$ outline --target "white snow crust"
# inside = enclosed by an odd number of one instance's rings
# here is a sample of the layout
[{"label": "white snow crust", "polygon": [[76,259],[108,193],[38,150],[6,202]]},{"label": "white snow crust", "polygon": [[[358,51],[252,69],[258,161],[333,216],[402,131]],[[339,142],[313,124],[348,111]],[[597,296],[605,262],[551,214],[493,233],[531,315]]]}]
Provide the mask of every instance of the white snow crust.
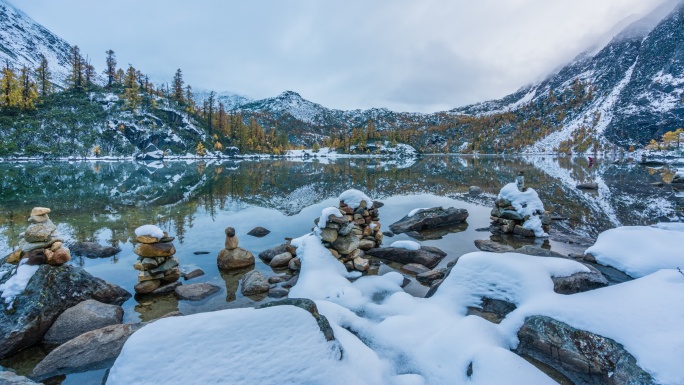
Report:
[{"label": "white snow crust", "polygon": [[544,207],[542,202],[539,198],[537,193],[533,188],[528,188],[523,192],[518,189],[516,183],[509,183],[502,188],[498,196],[499,199],[505,199],[511,201],[512,205],[520,215],[524,217],[529,216],[529,218],[523,225],[523,227],[534,231],[536,237],[549,237],[543,230],[541,221],[540,213],[544,213]]},{"label": "white snow crust", "polygon": [[342,201],[349,206],[354,209],[358,208],[361,202],[361,201],[365,201],[368,209],[373,205],[373,201],[364,193],[358,190],[354,189],[349,189],[341,194],[339,197],[339,200]]},{"label": "white snow crust", "polygon": [[14,275],[10,277],[8,281],[0,285],[0,292],[2,292],[1,299],[2,297],[7,305],[8,303],[8,308],[11,308],[15,298],[23,292],[30,280],[38,269],[39,265],[26,265],[27,259],[22,259],[19,264]]},{"label": "white snow crust", "polygon": [[626,226],[608,230],[600,234],[595,244],[585,252],[592,254],[600,264],[611,266],[628,274],[633,277],[642,277],[662,269],[684,268],[684,224],[678,223],[664,223],[654,226]]},{"label": "white snow crust", "polygon": [[390,247],[395,248],[400,248],[408,250],[419,250],[421,246],[418,242],[407,240],[403,240],[401,241],[396,241],[391,244]]},{"label": "white snow crust", "polygon": [[160,239],[164,237],[164,232],[158,227],[154,225],[145,225],[138,227],[135,231],[136,236],[149,236]]}]

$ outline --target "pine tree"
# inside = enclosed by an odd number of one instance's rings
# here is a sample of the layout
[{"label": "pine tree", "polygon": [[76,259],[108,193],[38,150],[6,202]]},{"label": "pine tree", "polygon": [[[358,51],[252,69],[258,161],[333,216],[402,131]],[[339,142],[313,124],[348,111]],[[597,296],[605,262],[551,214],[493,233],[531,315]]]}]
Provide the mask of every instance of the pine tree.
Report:
[{"label": "pine tree", "polygon": [[116,80],[117,76],[116,71],[117,73],[116,67],[117,63],[114,50],[110,50],[106,51],[107,56],[106,61],[106,68],[104,73],[107,77],[107,88],[111,88],[117,81]]},{"label": "pine tree", "polygon": [[124,79],[125,77],[125,73],[123,69],[119,68],[116,73],[116,75],[115,82],[118,84],[123,84]]},{"label": "pine tree", "polygon": [[83,77],[83,85],[88,88],[90,87],[94,84],[95,70],[94,66],[89,62],[91,61],[88,58],[84,59],[84,60],[82,65],[84,74]]},{"label": "pine tree", "polygon": [[38,87],[38,92],[40,96],[44,98],[50,94],[51,94],[53,90],[53,86],[51,82],[52,75],[49,69],[48,62],[45,56],[41,54],[41,62],[40,66],[36,69],[35,74],[36,78],[35,82],[37,83]]},{"label": "pine tree", "polygon": [[213,133],[213,115],[214,111],[215,97],[216,95],[214,91],[210,91],[209,97],[207,101],[207,114],[208,132],[211,136]]},{"label": "pine tree", "polygon": [[173,99],[179,103],[184,103],[184,83],[181,69],[177,69],[177,70],[174,76],[172,85],[173,91],[173,96],[172,94]]}]

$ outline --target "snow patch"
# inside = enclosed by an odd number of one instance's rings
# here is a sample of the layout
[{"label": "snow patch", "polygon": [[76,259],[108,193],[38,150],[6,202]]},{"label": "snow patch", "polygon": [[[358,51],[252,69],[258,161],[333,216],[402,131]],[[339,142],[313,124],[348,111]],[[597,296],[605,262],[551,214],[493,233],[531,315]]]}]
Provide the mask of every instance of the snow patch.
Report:
[{"label": "snow patch", "polygon": [[421,245],[414,241],[404,240],[402,241],[396,241],[391,244],[390,247],[395,248],[399,248],[409,250],[419,250],[421,247]]},{"label": "snow patch", "polygon": [[0,290],[2,293],[0,297],[4,299],[5,303],[9,304],[7,308],[11,308],[15,298],[23,292],[30,280],[37,271],[39,267],[38,265],[27,265],[26,263],[29,259],[22,259],[19,264],[14,275],[10,277],[8,281],[0,285]]},{"label": "snow patch", "polygon": [[343,202],[353,209],[355,209],[359,207],[362,201],[366,201],[366,207],[369,208],[373,205],[373,201],[364,193],[358,190],[354,189],[349,189],[341,194],[339,197],[339,201]]},{"label": "snow patch", "polygon": [[149,236],[160,239],[164,237],[164,232],[158,227],[154,225],[145,225],[138,227],[135,231],[136,236]]}]

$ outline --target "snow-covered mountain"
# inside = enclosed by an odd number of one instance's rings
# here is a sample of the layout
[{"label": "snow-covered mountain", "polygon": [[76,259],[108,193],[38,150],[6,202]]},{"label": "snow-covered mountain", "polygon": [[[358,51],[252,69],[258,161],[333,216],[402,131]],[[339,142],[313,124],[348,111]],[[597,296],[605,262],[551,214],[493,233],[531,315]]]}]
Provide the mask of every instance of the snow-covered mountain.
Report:
[{"label": "snow-covered mountain", "polygon": [[559,71],[539,83],[526,86],[505,98],[454,109],[450,113],[482,116],[505,112],[519,113],[523,110],[549,105],[550,92],[555,93],[554,98],[573,87],[576,79],[580,81],[592,92],[592,97],[577,109],[567,111],[563,119],[557,122],[558,129],[545,136],[529,147],[532,152],[547,151],[557,148],[564,141],[576,139],[579,131],[586,130],[603,142],[609,142],[627,146],[631,144],[645,144],[652,138],[659,138],[663,133],[684,126],[684,1],[671,1],[658,8],[650,15],[630,25],[617,35],[601,50],[583,53]]},{"label": "snow-covered mountain", "polygon": [[[218,106],[218,103],[223,103],[225,110],[233,110],[239,108],[239,107],[252,101],[253,100],[245,96],[230,92],[220,92],[215,94],[215,102]],[[201,106],[204,101],[208,99],[211,91],[203,90],[195,90],[193,93],[193,98],[196,103]]]},{"label": "snow-covered mountain", "polygon": [[4,0],[0,0],[0,63],[8,62],[16,68],[26,65],[34,68],[38,67],[41,61],[41,54],[45,55],[55,79],[59,84],[63,83],[69,71],[69,55],[71,48],[67,42],[54,34],[33,20],[28,16]]}]

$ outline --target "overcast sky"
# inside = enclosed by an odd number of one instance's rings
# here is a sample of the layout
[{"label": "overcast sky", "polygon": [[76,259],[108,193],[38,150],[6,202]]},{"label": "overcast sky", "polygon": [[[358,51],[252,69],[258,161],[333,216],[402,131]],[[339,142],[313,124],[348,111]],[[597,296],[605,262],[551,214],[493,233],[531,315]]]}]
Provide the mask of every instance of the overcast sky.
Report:
[{"label": "overcast sky", "polygon": [[330,0],[246,0],[241,1],[187,0],[9,0],[18,8],[73,45],[78,45],[100,70],[104,67],[105,50],[115,50],[120,67],[131,64],[154,79],[168,80],[179,67],[184,72],[185,80],[195,88],[235,92],[255,99],[274,96],[285,90],[297,91],[305,98],[332,108],[344,109],[382,107],[403,111],[431,112],[502,97],[533,81],[543,77],[615,30],[617,26],[646,14],[664,0]]}]

